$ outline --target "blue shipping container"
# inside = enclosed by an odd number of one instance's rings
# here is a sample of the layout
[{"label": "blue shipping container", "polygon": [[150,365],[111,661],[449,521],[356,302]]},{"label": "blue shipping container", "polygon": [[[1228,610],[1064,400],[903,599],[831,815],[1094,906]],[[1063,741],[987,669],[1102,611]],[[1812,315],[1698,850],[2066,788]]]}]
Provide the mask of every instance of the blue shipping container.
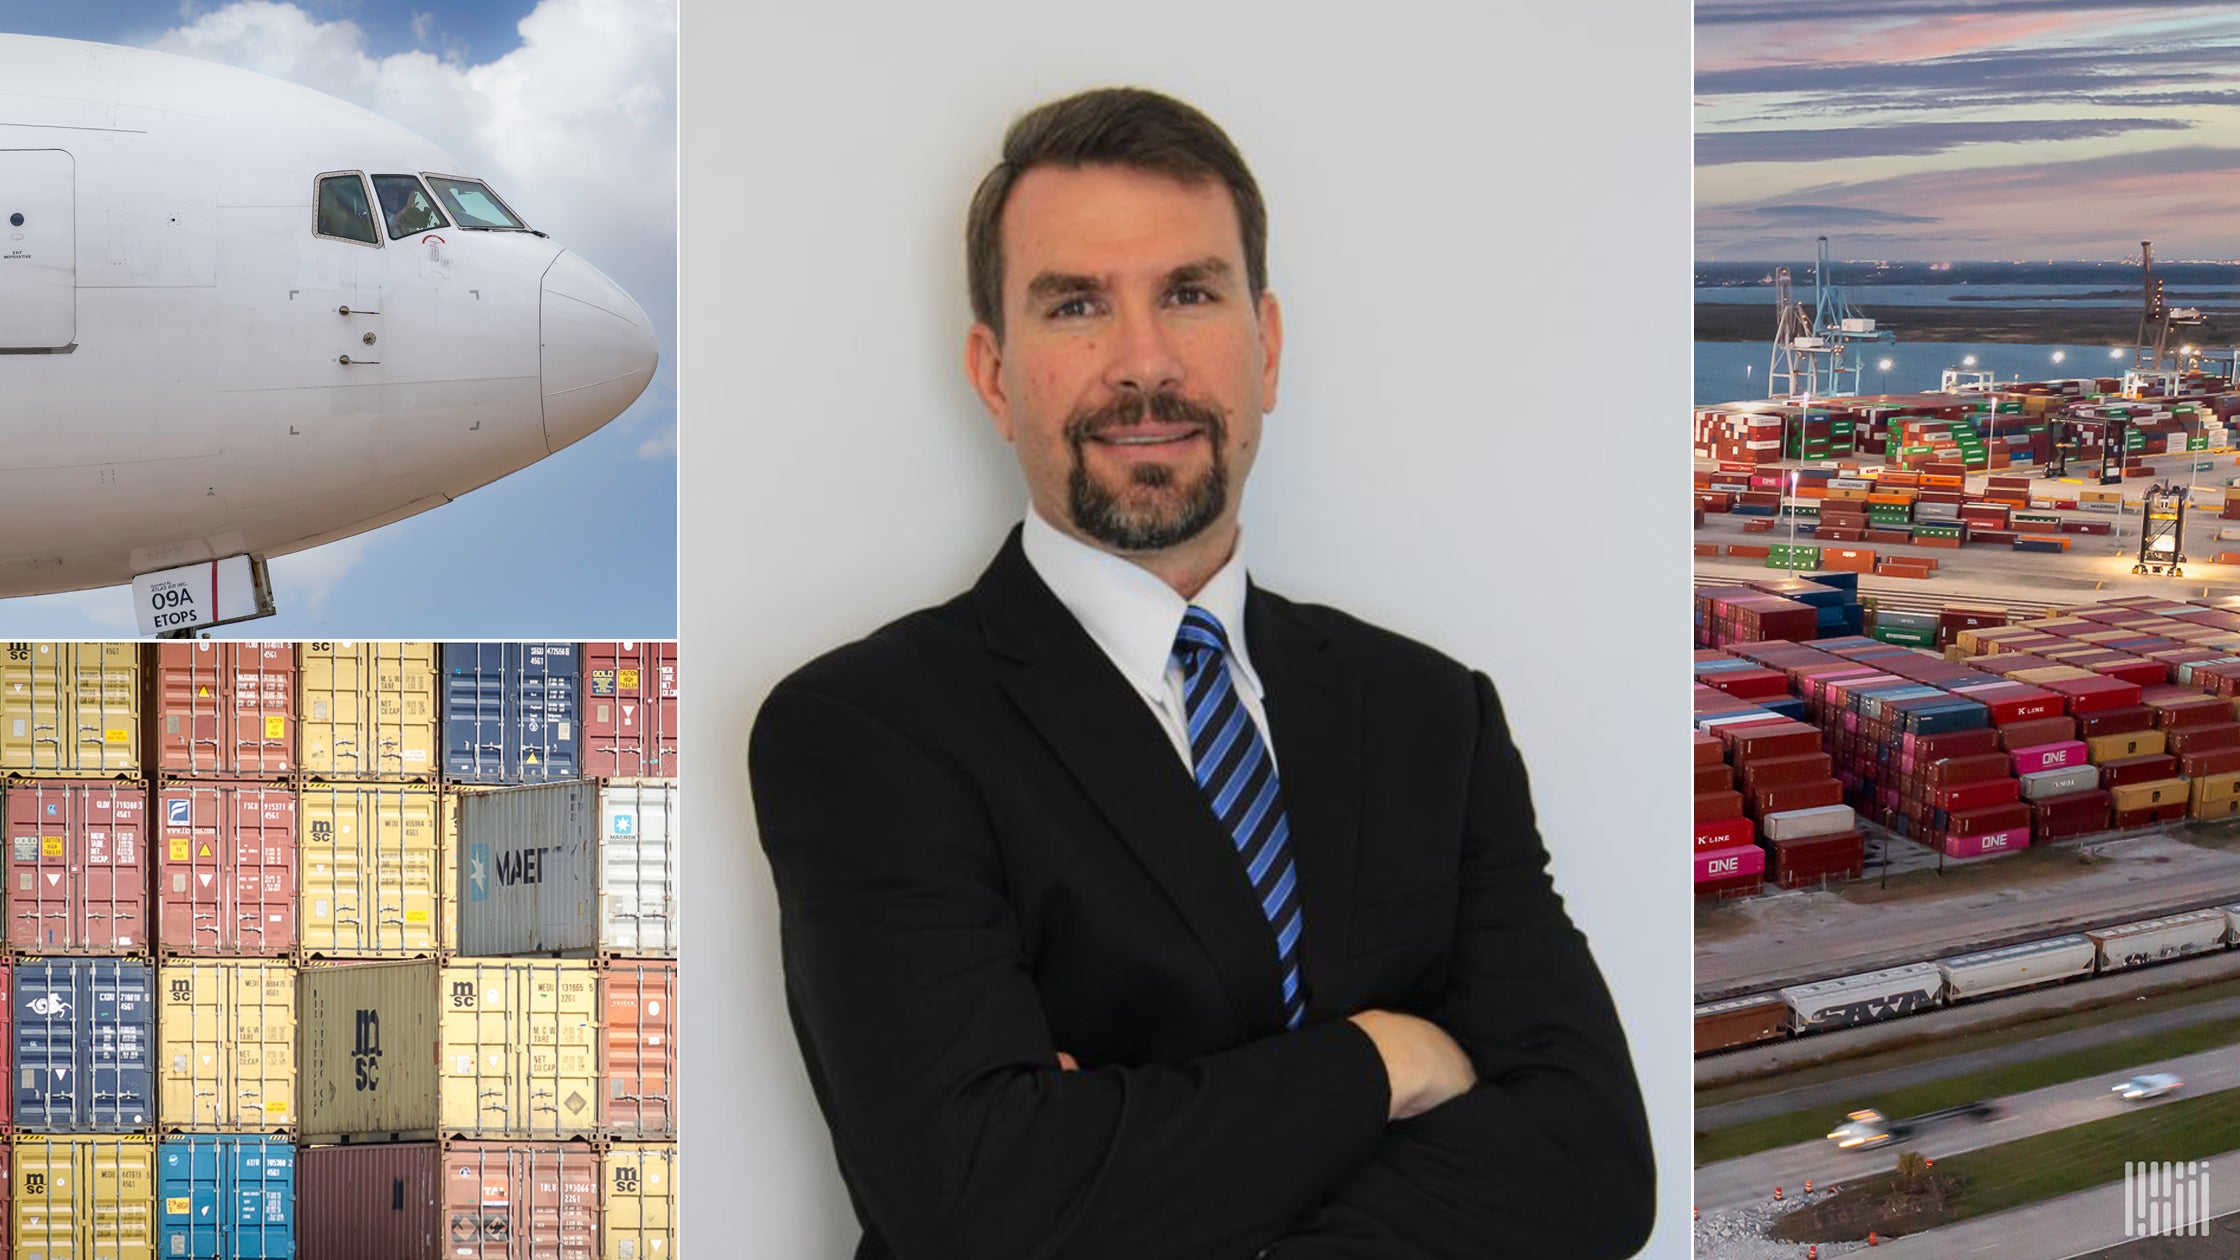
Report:
[{"label": "blue shipping container", "polygon": [[295,1182],[295,1145],[288,1140],[261,1136],[197,1135],[164,1139],[159,1148],[157,1199],[160,1225],[159,1256],[209,1260],[287,1260],[294,1256]]},{"label": "blue shipping container", "polygon": [[13,969],[15,1075],[13,1121],[17,1128],[49,1132],[147,1132],[155,1125],[150,1057],[155,1032],[150,969],[145,962],[101,957],[18,963]]},{"label": "blue shipping container", "polygon": [[522,784],[578,777],[580,669],[575,643],[444,643],[441,648],[441,704],[444,776],[450,781],[487,784]]}]

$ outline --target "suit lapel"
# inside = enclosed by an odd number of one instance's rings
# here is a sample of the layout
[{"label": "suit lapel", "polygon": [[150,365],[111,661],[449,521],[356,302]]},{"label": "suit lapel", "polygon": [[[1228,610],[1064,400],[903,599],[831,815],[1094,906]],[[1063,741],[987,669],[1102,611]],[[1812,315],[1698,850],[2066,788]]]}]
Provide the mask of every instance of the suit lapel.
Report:
[{"label": "suit lapel", "polygon": [[1169,898],[1208,955],[1232,1001],[1250,1026],[1271,1031],[1282,1026],[1279,976],[1271,937],[1233,848],[1160,726],[1139,697],[1026,561],[1016,528],[974,590],[987,643],[999,662],[998,676],[1007,694]]},{"label": "suit lapel", "polygon": [[1358,856],[1362,751],[1360,679],[1357,668],[1322,635],[1302,622],[1290,606],[1252,586],[1248,594],[1247,633],[1253,665],[1261,680],[1290,825],[1305,922],[1301,943],[1303,972],[1310,987],[1309,1019],[1328,1019],[1350,1014],[1344,982]]}]

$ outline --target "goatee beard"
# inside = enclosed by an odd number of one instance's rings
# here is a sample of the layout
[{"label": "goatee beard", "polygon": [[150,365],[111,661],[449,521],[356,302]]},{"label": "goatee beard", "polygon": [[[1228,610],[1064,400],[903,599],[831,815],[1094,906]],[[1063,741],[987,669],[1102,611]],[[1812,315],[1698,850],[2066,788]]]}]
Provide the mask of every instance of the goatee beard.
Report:
[{"label": "goatee beard", "polygon": [[[1068,481],[1068,512],[1074,526],[1089,538],[1118,552],[1146,552],[1163,550],[1193,539],[1219,519],[1227,507],[1226,422],[1219,410],[1166,392],[1150,395],[1128,394],[1100,408],[1075,413],[1067,421],[1066,434],[1073,458]],[[1151,504],[1131,505],[1112,487],[1088,474],[1084,452],[1086,443],[1109,430],[1141,423],[1148,417],[1166,423],[1195,423],[1212,446],[1211,466],[1188,485],[1160,495]],[[1174,472],[1162,464],[1139,464],[1129,472],[1131,485],[1147,490],[1174,489]]]}]

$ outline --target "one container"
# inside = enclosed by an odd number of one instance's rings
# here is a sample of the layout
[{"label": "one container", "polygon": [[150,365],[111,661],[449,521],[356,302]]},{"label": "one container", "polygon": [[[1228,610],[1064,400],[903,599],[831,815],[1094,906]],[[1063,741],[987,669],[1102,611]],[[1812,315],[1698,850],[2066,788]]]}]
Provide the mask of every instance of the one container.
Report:
[{"label": "one container", "polygon": [[2102,929],[2087,930],[2084,934],[2095,942],[2100,952],[2099,970],[2103,972],[2138,967],[2216,949],[2222,942],[2227,925],[2223,912],[2211,909],[2135,922]]},{"label": "one container", "polygon": [[289,776],[296,770],[296,644],[283,642],[198,640],[155,644],[149,653],[147,712],[149,717],[145,754],[151,775],[161,780],[177,777],[271,780]]},{"label": "one container", "polygon": [[313,642],[302,645],[298,658],[299,765],[303,774],[324,781],[361,780],[434,782],[439,764],[435,644],[427,642]]},{"label": "one container", "polygon": [[148,964],[138,961],[98,958],[15,963],[13,980],[14,1068],[13,1122],[18,1131],[79,1132],[147,1131],[155,1125],[149,1053],[155,1033]]},{"label": "one container", "polygon": [[581,666],[584,689],[583,774],[592,777],[676,777],[678,773],[678,704],[677,645],[673,642],[590,642],[582,645]]},{"label": "one container", "polygon": [[295,1255],[295,1146],[290,1140],[264,1136],[196,1135],[166,1138],[159,1144],[156,1196],[160,1256],[212,1260],[284,1260]]},{"label": "one container", "polygon": [[427,786],[396,784],[305,784],[299,791],[299,883],[298,928],[301,954],[313,958],[429,957],[447,947],[451,892],[456,883],[456,850],[444,832],[438,792]]},{"label": "one container", "polygon": [[1935,964],[1925,962],[1784,988],[1779,992],[1791,1005],[1797,1032],[1843,1027],[1908,1014],[1934,1005],[1944,981]]},{"label": "one container", "polygon": [[296,966],[283,960],[181,960],[165,961],[158,969],[158,1121],[164,1132],[270,1133],[292,1131],[296,1123]]},{"label": "one container", "polygon": [[155,791],[157,947],[160,954],[281,956],[296,947],[298,796],[293,788],[262,783],[175,781]]},{"label": "one container", "polygon": [[31,954],[123,954],[145,952],[148,947],[146,786],[137,782],[47,780],[21,780],[5,788],[4,808],[7,846],[9,943],[17,952]]},{"label": "one container", "polygon": [[1755,843],[1720,849],[1699,851],[1695,855],[1695,882],[1700,892],[1705,884],[1744,876],[1762,876],[1765,866],[1765,851]]},{"label": "one container", "polygon": [[136,737],[139,725],[139,648],[133,643],[8,642],[0,652],[0,774],[81,777],[130,777],[139,775],[140,761]]},{"label": "one container", "polygon": [[676,1143],[617,1143],[605,1150],[601,1163],[605,1191],[600,1218],[600,1260],[668,1260],[676,1254]]},{"label": "one container", "polygon": [[454,643],[441,644],[442,773],[446,781],[485,784],[512,784],[574,778],[579,772],[579,681],[576,646],[571,643]]},{"label": "one container", "polygon": [[304,1142],[430,1138],[591,1138],[598,1130],[600,1022],[597,967],[587,961],[471,959],[449,965],[423,961],[304,968],[298,983],[302,1042],[301,1135]]},{"label": "one container", "polygon": [[579,780],[571,782],[467,794],[458,799],[462,881],[458,903],[460,949],[467,955],[676,956],[678,940],[678,818],[675,780]]},{"label": "one container", "polygon": [[599,990],[604,1039],[602,1069],[606,1085],[602,1095],[600,1124],[605,1135],[621,1141],[675,1136],[677,1130],[676,961],[631,959],[609,962],[600,971]]},{"label": "one container", "polygon": [[156,1173],[155,1139],[148,1135],[34,1134],[18,1133],[12,1138],[13,1255],[24,1260],[152,1260],[156,1254],[154,1221]]},{"label": "one container", "polygon": [[1945,977],[1947,1000],[1956,1001],[2092,975],[2097,954],[2095,943],[2082,935],[2068,935],[1936,960],[1936,965]]},{"label": "one container", "polygon": [[597,1255],[601,1174],[600,1157],[587,1143],[474,1141],[439,1144],[431,1142],[304,1148],[297,1153],[301,1248],[304,1256],[327,1260],[593,1260]]}]

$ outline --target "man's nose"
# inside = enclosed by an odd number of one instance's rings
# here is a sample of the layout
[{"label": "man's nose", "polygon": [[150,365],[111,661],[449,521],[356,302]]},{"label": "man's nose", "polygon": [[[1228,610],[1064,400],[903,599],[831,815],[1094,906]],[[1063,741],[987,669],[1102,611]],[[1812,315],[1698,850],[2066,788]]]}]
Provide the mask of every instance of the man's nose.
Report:
[{"label": "man's nose", "polygon": [[1182,383],[1183,365],[1169,330],[1153,309],[1124,313],[1117,322],[1116,333],[1106,371],[1106,385],[1115,390],[1129,390],[1148,395],[1174,389]]}]

